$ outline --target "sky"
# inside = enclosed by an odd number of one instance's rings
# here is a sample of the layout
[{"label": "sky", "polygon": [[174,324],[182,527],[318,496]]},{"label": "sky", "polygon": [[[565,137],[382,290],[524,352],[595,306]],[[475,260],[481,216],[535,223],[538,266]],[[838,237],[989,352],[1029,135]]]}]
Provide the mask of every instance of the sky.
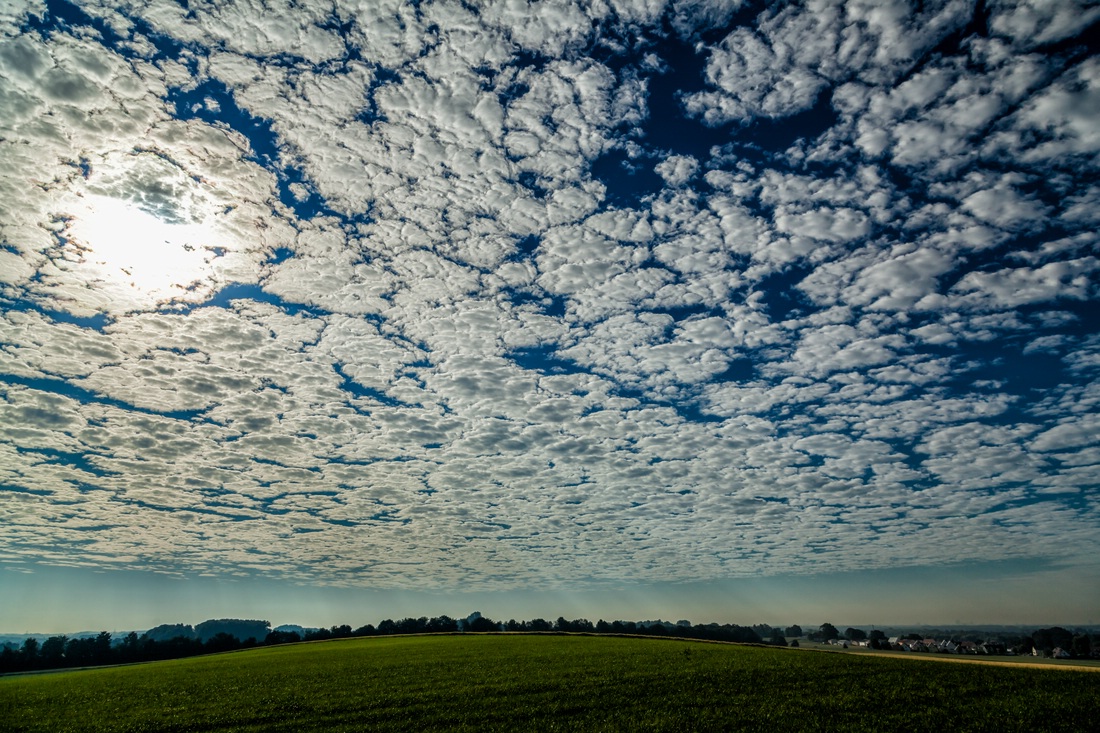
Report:
[{"label": "sky", "polygon": [[316,626],[479,610],[492,618],[688,619],[697,623],[1100,623],[1100,308],[1098,304],[1100,193],[1100,5],[1083,0],[763,3],[713,0],[254,2],[17,0],[0,5],[0,455],[0,629],[12,632],[139,628],[233,616]]}]

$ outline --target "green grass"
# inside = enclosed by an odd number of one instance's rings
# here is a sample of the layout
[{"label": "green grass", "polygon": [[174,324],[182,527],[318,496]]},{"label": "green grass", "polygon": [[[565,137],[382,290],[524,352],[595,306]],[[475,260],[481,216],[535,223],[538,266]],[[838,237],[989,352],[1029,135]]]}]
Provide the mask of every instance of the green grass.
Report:
[{"label": "green grass", "polygon": [[1100,673],[923,663],[888,658],[635,638],[538,635],[463,635],[370,638],[264,648],[213,656],[121,667],[0,678],[0,731],[426,731],[696,731],[741,730],[778,731],[1081,731],[1100,718]]}]

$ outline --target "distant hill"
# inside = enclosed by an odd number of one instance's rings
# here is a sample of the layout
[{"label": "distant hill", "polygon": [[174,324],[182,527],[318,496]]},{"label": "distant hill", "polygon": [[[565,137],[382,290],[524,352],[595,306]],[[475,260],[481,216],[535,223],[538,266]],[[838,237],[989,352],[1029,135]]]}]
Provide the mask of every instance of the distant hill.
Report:
[{"label": "distant hill", "polygon": [[148,630],[142,637],[159,642],[179,638],[196,639],[204,643],[221,634],[226,634],[243,642],[252,639],[261,643],[271,630],[269,621],[262,620],[225,619],[212,619],[193,626],[186,624],[164,624]]}]

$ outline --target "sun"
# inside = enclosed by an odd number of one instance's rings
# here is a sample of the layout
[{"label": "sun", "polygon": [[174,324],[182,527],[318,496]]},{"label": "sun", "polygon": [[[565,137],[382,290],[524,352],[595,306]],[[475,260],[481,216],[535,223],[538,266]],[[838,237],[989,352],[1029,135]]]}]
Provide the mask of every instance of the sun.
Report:
[{"label": "sun", "polygon": [[158,306],[166,302],[199,300],[213,288],[219,258],[227,254],[226,238],[218,225],[217,206],[200,183],[166,161],[149,156],[126,160],[125,165],[103,166],[107,169],[89,181],[90,185],[68,201],[64,236],[72,275],[98,292],[112,310],[132,310]]},{"label": "sun", "polygon": [[208,222],[180,222],[166,221],[130,202],[101,196],[88,196],[84,210],[76,214],[70,227],[70,233],[81,247],[84,265],[107,281],[128,286],[152,298],[165,297],[192,288],[209,274],[211,260],[218,255],[218,249],[212,241],[213,233]]}]

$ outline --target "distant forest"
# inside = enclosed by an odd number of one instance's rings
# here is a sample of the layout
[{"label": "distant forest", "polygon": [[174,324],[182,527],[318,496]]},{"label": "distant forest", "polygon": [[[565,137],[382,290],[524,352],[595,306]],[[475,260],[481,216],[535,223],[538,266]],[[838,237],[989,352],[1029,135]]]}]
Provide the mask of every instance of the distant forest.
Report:
[{"label": "distant forest", "polygon": [[[730,624],[692,624],[687,621],[598,621],[558,619],[552,622],[539,618],[528,621],[496,621],[475,612],[463,620],[445,616],[381,620],[377,627],[369,624],[354,629],[348,625],[312,629],[288,626],[273,628],[264,620],[222,619],[208,620],[197,625],[175,624],[160,625],[143,633],[131,632],[116,640],[109,631],[82,637],[52,636],[40,642],[37,638],[27,638],[21,646],[5,643],[0,651],[0,674],[62,668],[98,666],[180,658],[260,646],[343,638],[404,634],[516,632],[611,634],[641,635],[796,647],[804,634],[801,626],[773,627],[763,623],[749,627]],[[1036,630],[1030,635],[998,639],[1009,649],[1021,655],[1038,650],[1048,656],[1052,649],[1072,649],[1075,656],[1091,657],[1094,649],[1100,651],[1100,635],[1076,634],[1060,627]],[[827,623],[805,635],[808,640],[867,639],[868,633],[851,627],[842,633]]]}]

